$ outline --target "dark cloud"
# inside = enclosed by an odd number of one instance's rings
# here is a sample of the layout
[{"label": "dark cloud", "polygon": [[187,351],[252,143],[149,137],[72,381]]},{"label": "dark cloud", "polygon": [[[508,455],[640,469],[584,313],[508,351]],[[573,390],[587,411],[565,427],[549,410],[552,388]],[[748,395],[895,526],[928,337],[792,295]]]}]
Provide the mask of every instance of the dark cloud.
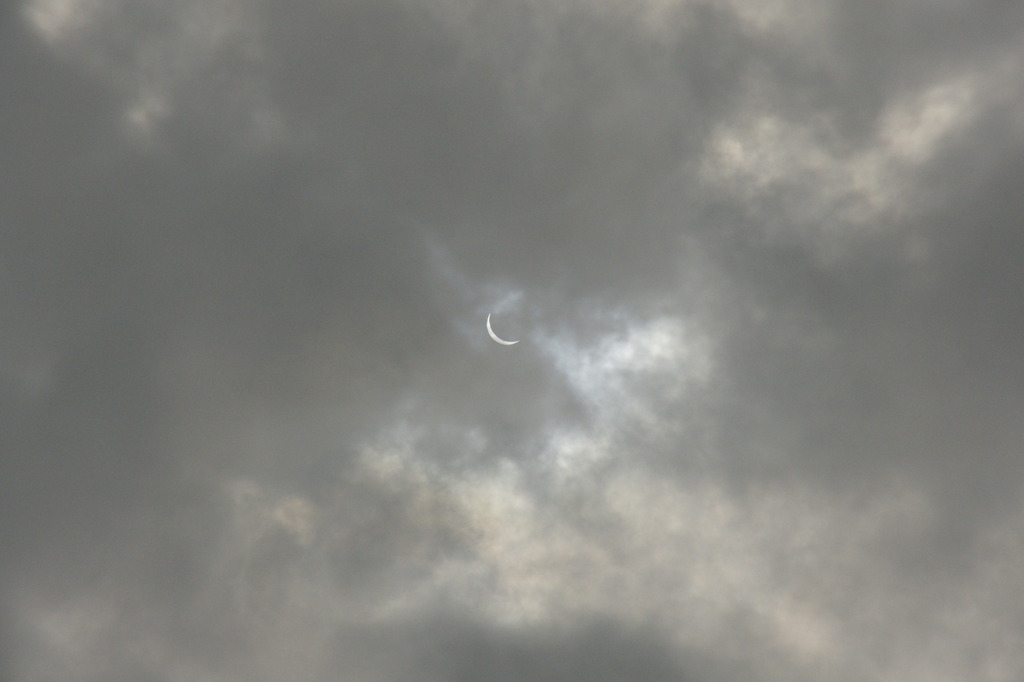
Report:
[{"label": "dark cloud", "polygon": [[680,667],[671,651],[654,632],[630,632],[610,623],[587,623],[571,632],[547,631],[525,632],[505,631],[490,624],[451,616],[440,615],[434,619],[385,630],[371,628],[337,640],[337,657],[324,671],[324,679],[329,679],[340,669],[349,669],[353,659],[371,660],[374,672],[396,680],[435,679],[441,680],[514,679],[558,680],[583,676],[593,680],[644,679],[691,679],[690,674]]},{"label": "dark cloud", "polygon": [[[639,3],[311,2],[280,8],[232,2],[123,3],[32,0],[2,14],[0,50],[0,203],[0,314],[1,589],[0,675],[13,680],[414,679],[1016,679],[1024,661],[1005,636],[1020,626],[1014,565],[1019,564],[1021,363],[1020,111],[1020,12],[1007,3],[891,3],[717,2]],[[488,312],[519,346],[492,345],[481,328]]]}]

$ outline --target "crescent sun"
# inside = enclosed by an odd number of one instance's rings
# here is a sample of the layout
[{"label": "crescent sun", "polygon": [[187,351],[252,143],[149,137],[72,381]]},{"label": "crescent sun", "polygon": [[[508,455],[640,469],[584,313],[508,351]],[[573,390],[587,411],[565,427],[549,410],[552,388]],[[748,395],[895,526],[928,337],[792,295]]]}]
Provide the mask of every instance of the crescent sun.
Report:
[{"label": "crescent sun", "polygon": [[488,314],[487,319],[486,325],[487,331],[491,338],[496,342],[503,345],[513,345],[519,342],[519,340],[513,341],[507,341],[502,339],[496,335],[491,326],[490,317],[491,319],[491,314]]}]

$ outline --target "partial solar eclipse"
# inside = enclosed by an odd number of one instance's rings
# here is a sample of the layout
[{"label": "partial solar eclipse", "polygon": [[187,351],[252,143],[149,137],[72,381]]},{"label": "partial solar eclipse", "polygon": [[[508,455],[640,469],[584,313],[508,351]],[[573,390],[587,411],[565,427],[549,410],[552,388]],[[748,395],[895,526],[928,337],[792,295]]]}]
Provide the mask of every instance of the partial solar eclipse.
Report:
[{"label": "partial solar eclipse", "polygon": [[496,342],[503,345],[513,345],[519,342],[519,340],[511,341],[507,341],[503,339],[496,335],[491,326],[491,314],[488,314],[486,324],[487,331],[491,338]]}]

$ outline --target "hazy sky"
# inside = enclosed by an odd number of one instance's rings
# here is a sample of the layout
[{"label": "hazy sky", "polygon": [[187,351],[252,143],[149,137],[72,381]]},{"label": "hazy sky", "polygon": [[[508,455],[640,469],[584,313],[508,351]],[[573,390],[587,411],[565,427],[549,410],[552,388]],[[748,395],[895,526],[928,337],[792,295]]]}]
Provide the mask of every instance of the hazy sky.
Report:
[{"label": "hazy sky", "polygon": [[[1024,199],[1024,3],[986,0],[19,0],[0,12],[0,677],[21,682],[397,682],[728,681],[944,682],[1020,680],[1024,674]],[[485,335],[488,312],[499,335],[522,342],[501,347]]]}]

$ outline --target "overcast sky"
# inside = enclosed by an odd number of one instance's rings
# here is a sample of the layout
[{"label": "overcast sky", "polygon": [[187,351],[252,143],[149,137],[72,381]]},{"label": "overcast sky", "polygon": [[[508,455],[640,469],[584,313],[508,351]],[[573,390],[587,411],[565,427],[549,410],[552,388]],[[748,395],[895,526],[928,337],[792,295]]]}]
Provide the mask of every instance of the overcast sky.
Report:
[{"label": "overcast sky", "polygon": [[[453,682],[1014,681],[1024,676],[1024,199],[1024,3],[995,0],[145,0],[18,0],[0,13],[0,677],[21,682]],[[499,335],[521,343],[503,347],[486,337],[487,313]]]}]

